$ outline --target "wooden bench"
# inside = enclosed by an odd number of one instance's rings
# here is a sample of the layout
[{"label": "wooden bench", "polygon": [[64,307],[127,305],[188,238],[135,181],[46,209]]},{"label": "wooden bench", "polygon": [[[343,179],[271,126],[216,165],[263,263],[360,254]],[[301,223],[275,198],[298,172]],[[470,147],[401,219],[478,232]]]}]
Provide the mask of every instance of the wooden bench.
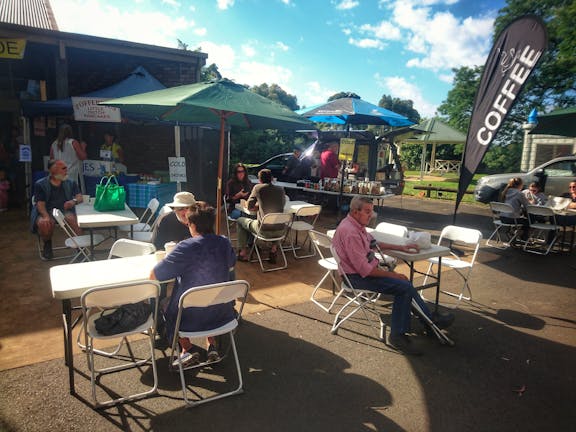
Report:
[{"label": "wooden bench", "polygon": [[[459,189],[446,187],[434,186],[430,184],[426,186],[424,185],[417,185],[413,186],[413,189],[418,190],[422,190],[426,191],[426,197],[429,198],[431,197],[431,192],[434,191],[436,192],[436,197],[437,197],[441,196],[441,192],[444,192],[457,193]],[[474,192],[472,191],[466,190],[464,194],[471,194]]]}]

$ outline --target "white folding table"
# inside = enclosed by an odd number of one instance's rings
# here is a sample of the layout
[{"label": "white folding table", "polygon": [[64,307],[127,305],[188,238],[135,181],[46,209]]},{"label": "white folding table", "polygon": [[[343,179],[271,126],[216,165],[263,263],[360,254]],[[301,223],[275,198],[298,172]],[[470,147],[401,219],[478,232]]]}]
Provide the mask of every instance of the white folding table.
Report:
[{"label": "white folding table", "polygon": [[72,300],[78,298],[89,289],[103,285],[134,282],[149,279],[150,272],[157,263],[156,255],[152,254],[140,256],[62,265],[55,266],[50,269],[50,278],[53,297],[62,301],[62,312],[64,343],[64,358],[69,370],[69,378],[70,394],[75,394],[72,340],[72,330],[75,324],[72,320]]},{"label": "white folding table", "polygon": [[[117,233],[116,227],[124,225],[132,225],[139,222],[138,218],[126,204],[124,210],[100,212],[95,210],[93,204],[89,203],[82,203],[75,207],[79,227],[83,229],[88,229],[90,233],[91,251],[92,257],[94,245],[93,238],[93,233],[94,229],[105,228],[114,228],[114,234],[116,239]],[[131,229],[131,238],[132,236],[132,227]]]}]

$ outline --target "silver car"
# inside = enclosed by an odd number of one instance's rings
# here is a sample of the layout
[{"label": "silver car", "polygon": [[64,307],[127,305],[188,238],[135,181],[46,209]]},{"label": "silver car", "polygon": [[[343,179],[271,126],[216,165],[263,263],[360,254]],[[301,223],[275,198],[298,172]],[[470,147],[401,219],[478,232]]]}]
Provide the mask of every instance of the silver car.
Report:
[{"label": "silver car", "polygon": [[500,194],[510,179],[514,177],[518,177],[522,179],[526,188],[532,182],[537,182],[541,184],[544,192],[548,195],[559,196],[568,192],[568,187],[570,182],[576,180],[576,155],[572,155],[553,159],[525,173],[511,173],[491,175],[483,177],[477,182],[474,192],[474,196],[477,201],[484,203],[488,203],[491,201],[498,201]]}]

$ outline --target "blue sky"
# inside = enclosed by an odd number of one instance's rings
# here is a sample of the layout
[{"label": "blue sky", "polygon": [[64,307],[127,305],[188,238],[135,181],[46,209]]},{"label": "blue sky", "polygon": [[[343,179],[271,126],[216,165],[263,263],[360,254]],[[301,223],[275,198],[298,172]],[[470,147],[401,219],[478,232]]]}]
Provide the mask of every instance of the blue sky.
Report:
[{"label": "blue sky", "polygon": [[51,0],[60,30],[176,48],[178,38],[192,49],[199,47],[208,55],[208,64],[216,63],[223,76],[241,84],[255,85],[276,83],[289,93],[296,96],[301,107],[324,103],[331,94],[350,90],[376,105],[383,94],[414,101],[414,105],[423,117],[431,117],[452,86],[452,67],[483,65],[491,45],[494,19],[506,0],[88,0]]}]

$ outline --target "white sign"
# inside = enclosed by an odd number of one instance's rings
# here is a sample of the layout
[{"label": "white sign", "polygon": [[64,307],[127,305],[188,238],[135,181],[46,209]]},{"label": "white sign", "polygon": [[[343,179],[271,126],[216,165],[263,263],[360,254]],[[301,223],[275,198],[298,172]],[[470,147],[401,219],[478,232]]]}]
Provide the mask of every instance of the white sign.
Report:
[{"label": "white sign", "polygon": [[83,171],[84,175],[89,176],[94,176],[101,177],[108,174],[113,172],[118,173],[127,173],[127,167],[120,163],[114,163],[109,161],[91,160],[83,160]]},{"label": "white sign", "polygon": [[104,98],[71,97],[72,101],[74,113],[74,119],[78,121],[109,122],[121,123],[120,109],[115,107],[110,107],[97,104],[108,99]]},{"label": "white sign", "polygon": [[32,153],[31,146],[29,145],[20,145],[19,148],[19,161],[22,162],[32,162]]},{"label": "white sign", "polygon": [[184,157],[169,157],[169,166],[170,182],[187,182],[186,171],[186,163]]}]

